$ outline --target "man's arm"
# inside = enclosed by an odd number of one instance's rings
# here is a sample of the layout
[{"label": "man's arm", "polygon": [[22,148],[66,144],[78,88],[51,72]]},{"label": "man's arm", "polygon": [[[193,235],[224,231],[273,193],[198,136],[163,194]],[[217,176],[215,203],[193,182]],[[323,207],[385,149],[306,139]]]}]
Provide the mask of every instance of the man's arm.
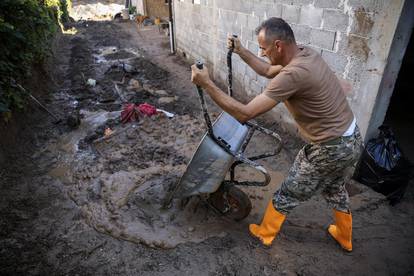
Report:
[{"label": "man's arm", "polygon": [[207,68],[205,67],[201,70],[197,68],[194,64],[192,67],[192,82],[203,87],[214,101],[219,106],[225,111],[231,115],[241,123],[243,123],[255,117],[268,111],[278,104],[278,102],[268,97],[263,94],[258,95],[251,101],[247,104],[243,104],[231,97],[225,93],[212,82],[209,78]]},{"label": "man's arm", "polygon": [[232,37],[228,37],[227,46],[229,48],[234,46],[234,53],[237,53],[256,73],[269,79],[274,78],[280,71],[283,67],[280,65],[272,65],[266,62],[255,55],[247,49],[242,46],[240,40],[237,38]]},{"label": "man's arm", "polygon": [[271,79],[275,77],[280,71],[283,67],[280,65],[272,65],[259,58],[259,57],[255,55],[247,49],[243,47],[238,54],[256,73],[260,75],[269,79]]}]

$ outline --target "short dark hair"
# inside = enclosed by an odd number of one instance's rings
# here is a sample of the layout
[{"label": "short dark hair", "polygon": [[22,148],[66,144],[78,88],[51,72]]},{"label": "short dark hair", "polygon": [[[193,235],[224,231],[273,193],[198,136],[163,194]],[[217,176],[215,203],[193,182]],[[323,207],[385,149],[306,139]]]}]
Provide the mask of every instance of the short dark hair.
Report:
[{"label": "short dark hair", "polygon": [[277,39],[289,42],[290,43],[296,43],[293,31],[292,30],[288,23],[281,18],[273,17],[270,18],[264,21],[257,27],[255,31],[256,35],[258,35],[259,34],[261,30],[265,30],[265,39],[268,41]]}]

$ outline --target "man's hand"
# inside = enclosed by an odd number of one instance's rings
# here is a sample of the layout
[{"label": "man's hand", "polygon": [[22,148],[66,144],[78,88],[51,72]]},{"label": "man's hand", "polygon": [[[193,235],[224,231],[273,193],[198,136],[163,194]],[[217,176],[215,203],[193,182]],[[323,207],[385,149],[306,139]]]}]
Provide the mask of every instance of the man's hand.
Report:
[{"label": "man's hand", "polygon": [[198,69],[195,64],[191,66],[192,72],[191,80],[193,83],[202,87],[204,87],[211,81],[209,77],[208,70],[208,68],[204,65],[203,69]]},{"label": "man's hand", "polygon": [[227,48],[229,49],[233,47],[233,52],[238,54],[242,51],[243,47],[240,42],[239,38],[236,38],[231,35],[230,34],[227,38]]}]

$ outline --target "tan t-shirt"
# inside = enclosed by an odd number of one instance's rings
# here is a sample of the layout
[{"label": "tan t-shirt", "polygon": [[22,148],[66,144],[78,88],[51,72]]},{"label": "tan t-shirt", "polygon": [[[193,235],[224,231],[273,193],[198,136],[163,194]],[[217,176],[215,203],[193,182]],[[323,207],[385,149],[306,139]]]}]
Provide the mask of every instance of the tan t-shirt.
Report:
[{"label": "tan t-shirt", "polygon": [[299,129],[304,138],[314,143],[324,142],[342,136],[353,121],[353,114],[347,101],[341,86],[336,76],[317,52],[307,47],[303,47],[287,66],[285,66],[277,76],[271,80],[263,93],[267,96],[279,102],[283,102],[286,106],[299,126]]}]

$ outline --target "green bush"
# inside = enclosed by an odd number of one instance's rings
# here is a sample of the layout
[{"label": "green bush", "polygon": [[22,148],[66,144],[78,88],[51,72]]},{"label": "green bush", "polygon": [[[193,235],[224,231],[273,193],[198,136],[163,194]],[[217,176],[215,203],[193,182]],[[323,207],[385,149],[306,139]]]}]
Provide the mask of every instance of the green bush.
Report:
[{"label": "green bush", "polygon": [[136,7],[137,6],[129,6],[128,11],[129,9],[129,14],[135,14],[137,10]]},{"label": "green bush", "polygon": [[0,113],[9,111],[16,108],[23,108],[25,98],[21,91],[13,86],[12,80],[19,82],[30,76],[30,70],[34,64],[43,62],[50,52],[50,47],[53,36],[59,28],[59,19],[64,17],[68,19],[68,9],[71,3],[67,0],[1,0],[0,3],[0,102]]}]

